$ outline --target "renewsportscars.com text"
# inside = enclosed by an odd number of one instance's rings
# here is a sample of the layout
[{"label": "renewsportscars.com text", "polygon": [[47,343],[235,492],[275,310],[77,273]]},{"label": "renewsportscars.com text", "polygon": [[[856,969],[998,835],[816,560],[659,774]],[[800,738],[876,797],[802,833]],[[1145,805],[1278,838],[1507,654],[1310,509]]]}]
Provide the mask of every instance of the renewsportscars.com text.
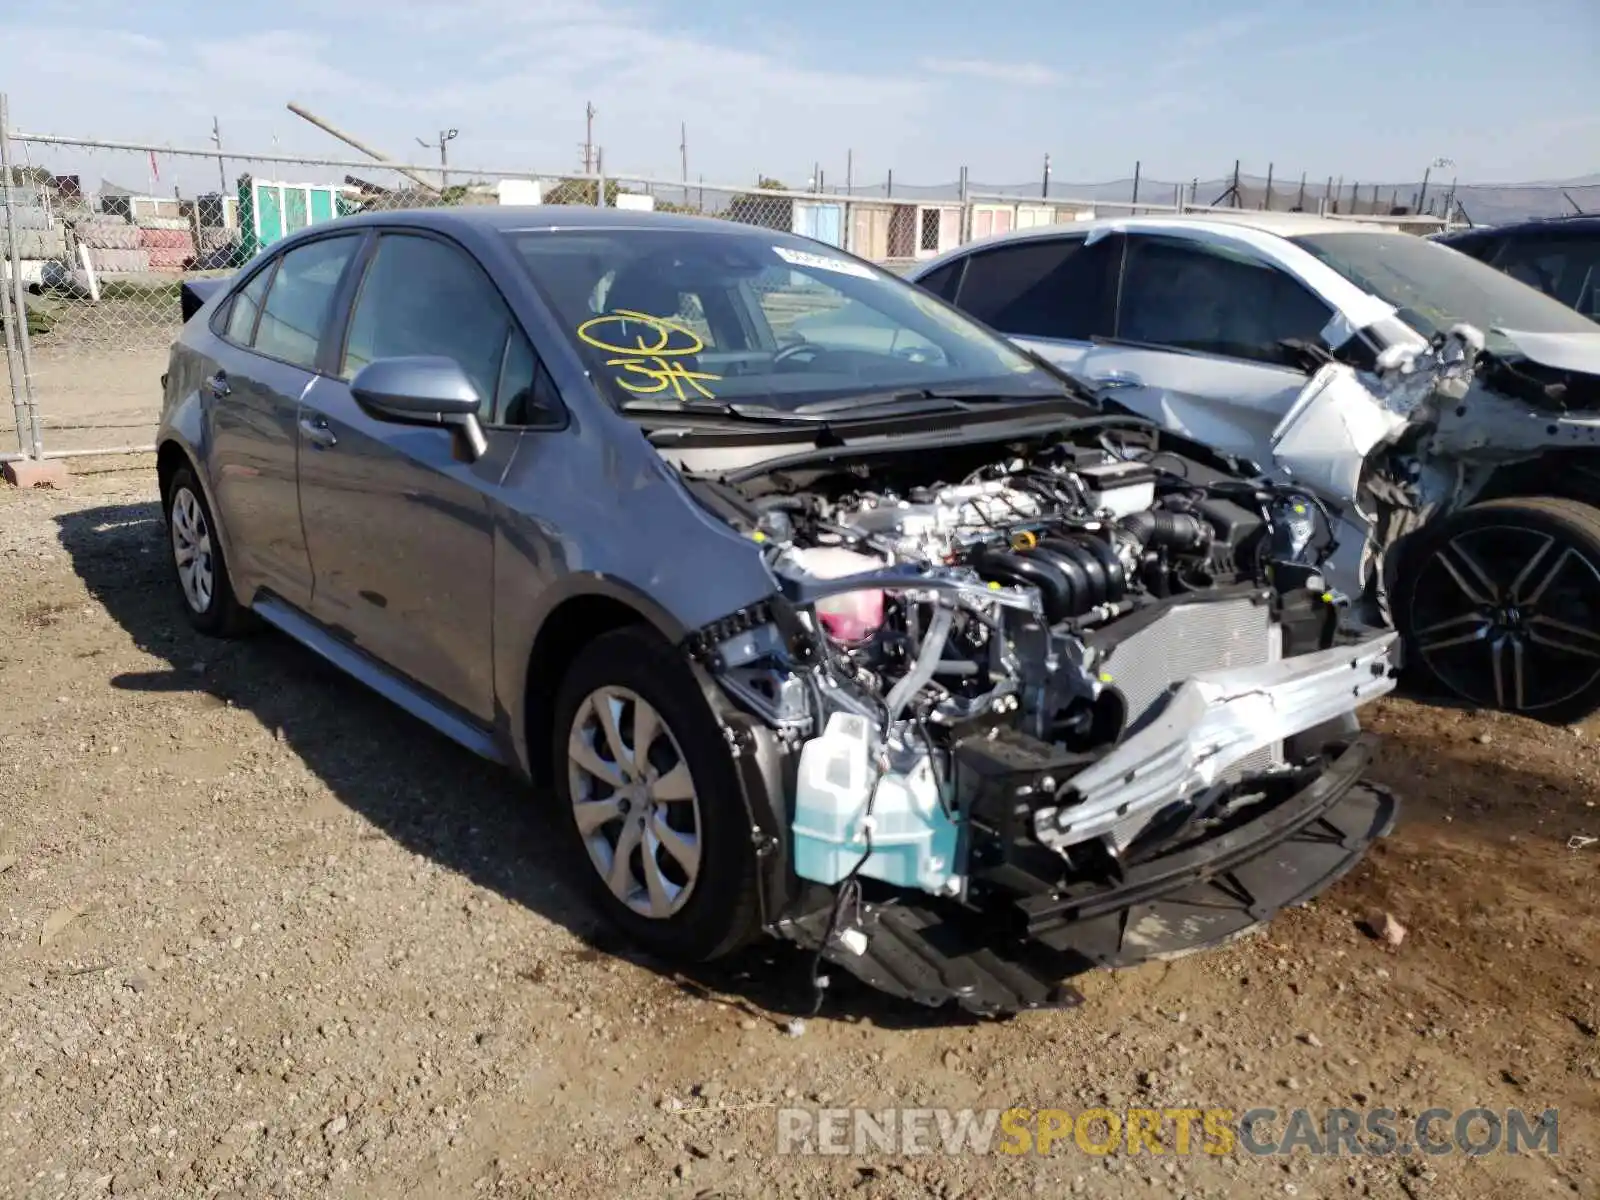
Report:
[{"label": "renewsportscars.com text", "polygon": [[867,1108],[785,1108],[777,1111],[778,1154],[871,1155],[1014,1155],[1077,1152],[1094,1155],[1140,1154],[1273,1156],[1300,1152],[1318,1156],[1410,1155],[1559,1153],[1558,1111],[1429,1108],[1412,1118],[1388,1108],[1355,1109],[1195,1108],[1064,1109],[1015,1107],[1006,1109]]}]

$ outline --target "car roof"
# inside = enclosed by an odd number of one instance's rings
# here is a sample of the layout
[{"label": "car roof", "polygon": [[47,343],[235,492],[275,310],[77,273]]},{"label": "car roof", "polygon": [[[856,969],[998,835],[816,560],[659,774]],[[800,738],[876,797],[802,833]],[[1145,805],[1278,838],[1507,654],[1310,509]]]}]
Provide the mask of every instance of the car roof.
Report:
[{"label": "car roof", "polygon": [[441,230],[469,228],[502,233],[573,228],[717,231],[736,236],[758,236],[766,238],[793,238],[789,232],[712,217],[574,205],[499,205],[485,204],[402,209],[360,213],[341,219],[342,226],[401,224],[436,228]]},{"label": "car roof", "polygon": [[1600,214],[1588,213],[1539,218],[1493,226],[1481,226],[1441,235],[1441,241],[1468,241],[1491,237],[1577,233],[1581,236],[1600,236]]},{"label": "car roof", "polygon": [[1392,233],[1393,229],[1382,225],[1322,217],[1312,214],[1249,210],[1187,214],[1160,214],[1108,217],[1038,226],[973,240],[940,258],[953,258],[970,249],[1099,229],[1138,230],[1181,229],[1247,229],[1285,238],[1316,234],[1361,232]]}]

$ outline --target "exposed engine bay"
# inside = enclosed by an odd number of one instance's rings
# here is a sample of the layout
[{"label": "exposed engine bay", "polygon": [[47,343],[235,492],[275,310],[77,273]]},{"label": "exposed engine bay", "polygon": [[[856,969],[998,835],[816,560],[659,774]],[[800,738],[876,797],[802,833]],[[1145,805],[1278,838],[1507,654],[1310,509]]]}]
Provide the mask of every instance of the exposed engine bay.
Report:
[{"label": "exposed engine bay", "polygon": [[[1162,447],[1142,422],[1106,418],[1085,437],[843,454],[826,463],[695,476],[689,454],[681,462],[695,491],[761,546],[781,590],[771,603],[702,631],[692,649],[731,697],[779,731],[790,756],[792,862],[798,878],[829,887],[868,879],[941,897],[972,910],[1043,903],[1024,932],[1037,937],[1052,925],[1046,909],[1077,881],[1116,881],[1143,859],[1222,833],[1317,778],[1325,742],[1353,735],[1352,709],[1393,688],[1392,635],[1342,643],[1336,603],[1317,568],[1332,547],[1332,521],[1312,495],[1279,483],[1244,480]],[[824,940],[859,937],[835,906]]]}]

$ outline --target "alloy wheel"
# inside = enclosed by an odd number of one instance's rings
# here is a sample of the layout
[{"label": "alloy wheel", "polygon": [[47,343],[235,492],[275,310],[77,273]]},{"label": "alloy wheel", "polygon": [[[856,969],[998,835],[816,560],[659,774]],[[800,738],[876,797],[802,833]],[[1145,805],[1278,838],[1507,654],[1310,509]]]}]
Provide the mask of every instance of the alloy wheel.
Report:
[{"label": "alloy wheel", "polygon": [[676,738],[657,710],[636,693],[622,687],[601,687],[591,692],[576,710],[568,738],[569,791],[575,824],[594,867],[614,896],[638,915],[659,920],[674,916],[687,903],[700,874],[702,837],[700,804],[692,774]]},{"label": "alloy wheel", "polygon": [[1450,538],[1422,563],[1412,593],[1410,623],[1412,644],[1436,677],[1458,695],[1479,706],[1532,713],[1561,704],[1591,687],[1600,677],[1600,567],[1581,550],[1557,536],[1519,525],[1492,525],[1468,529]]}]

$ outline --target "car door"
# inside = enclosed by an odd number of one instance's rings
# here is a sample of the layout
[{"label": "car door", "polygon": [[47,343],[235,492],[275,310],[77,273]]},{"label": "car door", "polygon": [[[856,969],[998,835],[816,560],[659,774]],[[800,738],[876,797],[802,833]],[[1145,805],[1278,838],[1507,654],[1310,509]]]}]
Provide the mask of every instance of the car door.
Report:
[{"label": "car door", "polygon": [[1024,238],[975,252],[958,261],[956,277],[939,272],[924,283],[937,293],[946,297],[965,312],[1075,375],[1082,375],[1084,359],[1093,346],[1092,338],[1113,333],[1115,285],[1124,238],[1114,233],[1092,241],[1083,233]]},{"label": "car door", "polygon": [[257,588],[265,588],[297,606],[306,607],[311,597],[311,569],[299,513],[296,476],[298,406],[314,377],[318,345],[334,311],[333,299],[362,239],[358,234],[343,234],[300,243],[257,268],[220,312],[213,330],[223,341],[203,386],[210,392],[210,484],[228,542],[234,580],[247,601]]},{"label": "car door", "polygon": [[1135,233],[1128,236],[1112,337],[1083,356],[1081,370],[1114,401],[1179,433],[1264,466],[1271,462],[1270,435],[1309,381],[1303,361],[1284,343],[1297,340],[1326,348],[1323,333],[1335,314],[1328,304],[1282,268],[1260,258],[1247,248],[1165,234]]},{"label": "car door", "polygon": [[[503,476],[517,445],[518,432],[495,420],[519,389],[509,379],[528,370],[532,352],[498,290],[476,261],[457,244],[421,231],[386,231],[375,240],[356,287],[331,376],[318,378],[303,398],[299,426],[301,441],[300,500],[314,582],[311,613],[317,620],[388,666],[486,723],[495,715],[492,663],[493,525],[490,494]],[[480,392],[488,453],[471,463],[456,460],[449,431],[382,421],[368,414],[351,395],[350,380],[371,360],[436,354],[456,360]]]}]

